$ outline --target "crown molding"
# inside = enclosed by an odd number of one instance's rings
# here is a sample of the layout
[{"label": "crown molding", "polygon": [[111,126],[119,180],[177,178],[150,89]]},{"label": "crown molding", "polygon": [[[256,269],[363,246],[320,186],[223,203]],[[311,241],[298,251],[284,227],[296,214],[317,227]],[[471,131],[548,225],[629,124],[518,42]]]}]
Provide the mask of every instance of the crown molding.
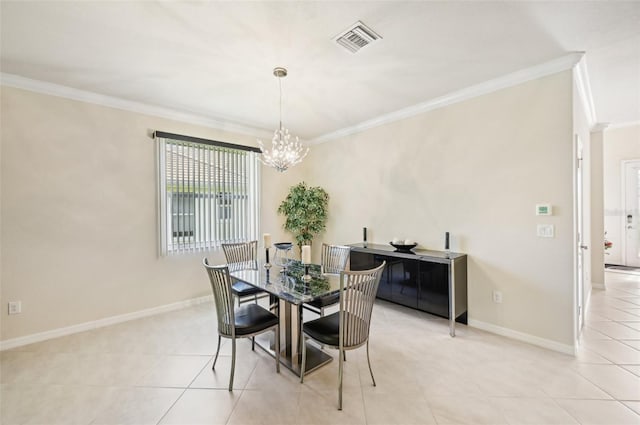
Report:
[{"label": "crown molding", "polygon": [[188,123],[210,128],[261,138],[272,138],[272,132],[258,128],[212,118],[197,114],[161,107],[100,94],[38,80],[31,79],[12,74],[0,73],[0,85],[34,92],[118,109]]},{"label": "crown molding", "polygon": [[[585,105],[591,127],[596,122],[586,66],[583,60],[584,52],[574,52],[551,61],[515,72],[424,102],[348,127],[306,141],[308,145],[318,144],[355,134],[373,128],[418,115],[423,113],[467,100],[573,68],[578,64],[583,63],[575,73],[581,98]],[[252,136],[258,138],[272,138],[272,131],[207,117],[200,115],[113,97],[19,76],[14,74],[0,73],[0,85],[7,86],[99,105],[193,124],[215,129]]]},{"label": "crown molding", "polygon": [[587,68],[586,57],[584,54],[574,68],[574,78],[578,93],[579,98],[583,105],[584,110],[587,117],[587,124],[590,129],[597,125],[597,119],[594,106]]},{"label": "crown molding", "polygon": [[358,133],[376,127],[418,115],[425,112],[437,109],[520,84],[529,81],[537,79],[573,68],[585,55],[581,52],[574,52],[545,63],[511,73],[504,76],[462,89],[434,99],[392,112],[374,119],[363,122],[354,126],[341,129],[318,137],[311,140],[309,144],[317,144]]},{"label": "crown molding", "polygon": [[590,128],[590,132],[601,132],[605,130],[610,127],[610,124],[608,123],[596,123]]},{"label": "crown molding", "polygon": [[640,126],[640,121],[627,121],[629,122],[624,122],[612,124],[608,125],[608,129],[617,129],[635,126]]}]

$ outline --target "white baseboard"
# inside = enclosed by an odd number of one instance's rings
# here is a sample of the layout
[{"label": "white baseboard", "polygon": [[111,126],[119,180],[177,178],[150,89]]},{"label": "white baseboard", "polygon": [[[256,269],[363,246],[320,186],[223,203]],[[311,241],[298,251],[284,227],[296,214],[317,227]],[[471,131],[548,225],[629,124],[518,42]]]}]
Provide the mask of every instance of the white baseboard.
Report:
[{"label": "white baseboard", "polygon": [[81,332],[111,325],[141,318],[172,311],[212,301],[213,295],[209,295],[155,307],[138,311],[82,323],[66,327],[60,328],[16,338],[0,341],[0,351],[14,348],[59,337]]},{"label": "white baseboard", "polygon": [[591,296],[592,294],[593,288],[599,288],[599,285],[601,285],[603,290],[604,288],[604,284],[592,283],[586,295],[586,297],[584,301],[584,307],[583,305],[584,311],[584,316],[586,317],[589,312]]},{"label": "white baseboard", "polygon": [[469,326],[496,334],[521,341],[545,348],[566,354],[575,355],[575,351],[573,346],[542,338],[503,327],[469,318],[468,325]]}]

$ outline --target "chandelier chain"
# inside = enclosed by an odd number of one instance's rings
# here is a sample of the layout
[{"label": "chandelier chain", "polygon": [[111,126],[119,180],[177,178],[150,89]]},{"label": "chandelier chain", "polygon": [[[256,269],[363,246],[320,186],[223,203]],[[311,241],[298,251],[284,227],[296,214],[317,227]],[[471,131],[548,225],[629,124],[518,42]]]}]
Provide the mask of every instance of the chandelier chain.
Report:
[{"label": "chandelier chain", "polygon": [[282,129],[282,77],[278,77],[279,87],[279,128]]}]

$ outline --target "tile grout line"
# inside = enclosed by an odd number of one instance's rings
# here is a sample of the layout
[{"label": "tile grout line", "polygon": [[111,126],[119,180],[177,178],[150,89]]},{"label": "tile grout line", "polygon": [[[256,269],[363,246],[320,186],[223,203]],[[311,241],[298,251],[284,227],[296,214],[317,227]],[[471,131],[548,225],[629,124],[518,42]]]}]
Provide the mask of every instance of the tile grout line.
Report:
[{"label": "tile grout line", "polygon": [[[204,365],[200,370],[200,371],[195,374],[194,378],[192,378],[191,382],[184,388],[182,392],[160,418],[156,424],[157,425],[159,425],[162,421],[178,402],[190,387],[197,378],[203,371],[208,365],[209,361],[207,361]],[[209,358],[210,361],[213,357],[211,354]]]}]

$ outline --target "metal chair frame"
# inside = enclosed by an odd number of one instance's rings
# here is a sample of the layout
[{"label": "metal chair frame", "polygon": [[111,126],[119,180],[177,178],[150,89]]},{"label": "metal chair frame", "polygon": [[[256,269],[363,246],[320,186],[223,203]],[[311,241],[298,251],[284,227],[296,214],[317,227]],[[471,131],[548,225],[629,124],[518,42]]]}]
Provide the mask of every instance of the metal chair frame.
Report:
[{"label": "metal chair frame", "polygon": [[[226,261],[230,271],[236,271],[246,269],[257,269],[258,265],[257,260],[257,245],[258,243],[255,239],[254,241],[235,243],[225,243],[221,244],[223,250],[225,255]],[[268,294],[264,292],[248,296],[243,297],[234,290],[233,292],[237,301],[239,306],[244,303],[253,301],[257,303],[259,299],[268,297]]]},{"label": "metal chair frame", "polygon": [[203,264],[208,273],[214,297],[218,326],[218,343],[215,358],[211,369],[215,371],[215,367],[219,354],[222,337],[231,339],[232,345],[232,362],[230,374],[229,391],[232,391],[234,378],[236,355],[236,339],[241,338],[253,338],[258,335],[270,330],[274,331],[275,335],[276,373],[280,372],[280,342],[279,321],[275,326],[270,326],[250,334],[236,335],[235,316],[235,311],[232,290],[232,283],[228,266],[210,266],[205,258]]},{"label": "metal chair frame", "polygon": [[[339,335],[339,346],[324,345],[339,350],[339,382],[338,387],[339,393],[338,410],[342,410],[342,389],[344,353],[348,350],[356,349],[366,344],[367,350],[367,361],[374,387],[376,386],[369,355],[369,334],[372,311],[380,279],[386,263],[385,261],[379,266],[371,270],[359,271],[345,271],[341,273],[340,286]],[[300,382],[304,383],[304,378],[306,359],[306,340],[313,337],[307,334],[303,324],[302,335],[302,356]],[[324,320],[322,317],[315,320]]]},{"label": "metal chair frame", "polygon": [[[321,274],[339,274],[346,270],[347,265],[351,248],[349,246],[335,245],[330,245],[323,242],[321,253]],[[312,305],[307,304],[303,304],[303,308],[313,312],[323,317],[325,312],[326,307],[337,304],[337,300],[336,302],[327,306],[320,307],[318,308]]]}]

